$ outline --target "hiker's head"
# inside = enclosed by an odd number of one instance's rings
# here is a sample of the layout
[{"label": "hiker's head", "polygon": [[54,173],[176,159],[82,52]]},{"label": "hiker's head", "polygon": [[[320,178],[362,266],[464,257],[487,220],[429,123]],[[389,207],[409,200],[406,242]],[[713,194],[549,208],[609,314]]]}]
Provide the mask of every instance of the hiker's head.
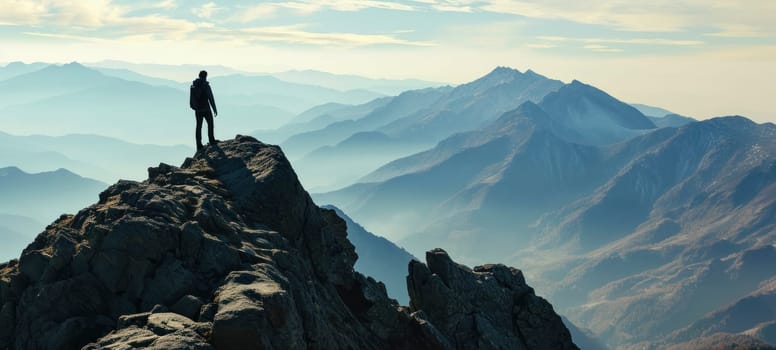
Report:
[{"label": "hiker's head", "polygon": [[207,74],[209,74],[204,70],[203,70],[199,72],[199,78],[203,79],[203,80],[207,78]]}]

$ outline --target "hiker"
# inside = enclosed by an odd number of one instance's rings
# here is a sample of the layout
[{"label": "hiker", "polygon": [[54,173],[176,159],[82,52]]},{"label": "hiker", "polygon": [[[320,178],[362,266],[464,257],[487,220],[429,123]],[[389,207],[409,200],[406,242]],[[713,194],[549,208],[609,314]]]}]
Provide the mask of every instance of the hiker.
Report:
[{"label": "hiker", "polygon": [[[218,143],[214,136],[214,115],[217,116],[218,114],[212,91],[207,79],[207,72],[203,70],[199,74],[199,78],[194,80],[190,88],[190,107],[195,110],[196,124],[196,130],[195,135],[197,147],[197,152],[203,148],[201,140],[201,132],[203,119],[207,121],[208,127],[208,134],[209,144],[214,144]],[[212,113],[210,108],[212,105]]]}]

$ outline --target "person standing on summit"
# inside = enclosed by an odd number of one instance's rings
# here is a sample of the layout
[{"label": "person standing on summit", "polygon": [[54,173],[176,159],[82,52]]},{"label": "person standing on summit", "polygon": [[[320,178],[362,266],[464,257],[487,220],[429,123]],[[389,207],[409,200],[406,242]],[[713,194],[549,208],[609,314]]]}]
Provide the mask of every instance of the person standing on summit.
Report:
[{"label": "person standing on summit", "polygon": [[[210,145],[218,143],[214,136],[214,115],[217,116],[218,114],[212,90],[207,79],[207,72],[203,70],[199,74],[199,78],[193,81],[190,90],[190,107],[195,111],[196,123],[196,130],[195,134],[197,151],[201,150],[203,147],[201,140],[201,132],[203,120],[207,121],[208,127],[208,137]],[[210,108],[212,105],[212,113]]]}]

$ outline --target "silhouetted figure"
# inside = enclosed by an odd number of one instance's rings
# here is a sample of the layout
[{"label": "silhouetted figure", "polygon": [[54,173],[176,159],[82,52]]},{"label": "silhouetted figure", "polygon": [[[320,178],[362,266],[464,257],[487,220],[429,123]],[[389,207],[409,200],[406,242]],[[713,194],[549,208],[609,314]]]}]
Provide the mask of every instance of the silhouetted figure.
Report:
[{"label": "silhouetted figure", "polygon": [[[195,136],[198,151],[203,148],[201,140],[201,131],[203,119],[207,121],[208,127],[208,137],[210,145],[218,142],[214,136],[214,113],[216,117],[218,113],[211,88],[207,80],[207,72],[203,70],[199,74],[199,78],[193,81],[190,90],[190,107],[195,110],[196,124],[196,129]],[[212,105],[212,113],[210,108]]]}]

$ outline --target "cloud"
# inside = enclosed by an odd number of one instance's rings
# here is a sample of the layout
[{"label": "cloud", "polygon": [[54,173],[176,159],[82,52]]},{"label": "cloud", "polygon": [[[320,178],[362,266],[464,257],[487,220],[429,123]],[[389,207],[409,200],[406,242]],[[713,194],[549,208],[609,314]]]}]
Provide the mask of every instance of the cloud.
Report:
[{"label": "cloud", "polygon": [[611,43],[635,45],[647,45],[670,46],[699,46],[704,45],[704,41],[692,40],[681,40],[658,38],[586,38],[574,37],[552,36],[539,36],[538,39],[553,42],[566,42],[597,43]]},{"label": "cloud", "polygon": [[191,9],[192,13],[198,17],[207,19],[211,17],[215,13],[223,9],[219,7],[213,2],[209,2],[201,6]]},{"label": "cloud", "polygon": [[[26,32],[30,35],[43,36],[44,32],[52,32],[57,34],[47,34],[48,37],[57,37],[62,39],[83,40],[87,38],[118,38],[128,36],[148,36],[172,39],[178,39],[197,29],[199,25],[183,19],[172,18],[158,13],[154,13],[146,15],[133,15],[134,11],[145,10],[167,10],[175,7],[177,2],[170,0],[155,2],[142,2],[124,6],[115,4],[109,0],[48,0],[38,1],[35,5],[31,5],[29,1],[0,0],[0,4],[5,9],[12,8],[11,14],[16,13],[14,25],[35,25],[37,29]],[[0,22],[8,22],[3,18],[10,12],[4,10],[0,16]]]},{"label": "cloud", "polygon": [[662,11],[662,5],[666,4],[667,0],[656,0],[648,2],[636,3],[621,0],[617,1],[594,0],[573,2],[556,0],[541,0],[531,1],[509,0],[489,0],[487,5],[482,6],[483,10],[500,13],[514,14],[527,17],[542,19],[561,19],[580,23],[601,25],[613,27],[620,30],[646,32],[668,32],[677,31],[685,27],[687,20],[682,12]]},{"label": "cloud", "polygon": [[338,32],[327,33],[304,31],[302,25],[296,25],[294,26],[282,26],[258,27],[238,30],[233,32],[223,33],[230,36],[234,35],[239,37],[243,40],[250,42],[279,43],[287,43],[313,45],[328,46],[340,46],[351,47],[381,45],[424,46],[434,46],[430,43],[404,40],[391,35],[377,34],[337,33]]},{"label": "cloud", "polygon": [[733,25],[722,25],[718,27],[719,31],[717,32],[706,34],[709,36],[721,37],[730,38],[758,38],[765,37],[773,35],[772,33],[767,33],[759,30],[750,25],[743,25],[735,24]]},{"label": "cloud", "polygon": [[242,9],[239,14],[234,18],[241,22],[249,22],[259,19],[272,17],[276,15],[280,9],[290,10],[302,15],[306,15],[326,10],[332,10],[346,12],[354,12],[369,9],[378,9],[402,11],[413,11],[417,9],[413,6],[396,2],[368,0],[320,0],[318,1],[297,1],[269,2],[263,3]]},{"label": "cloud", "polygon": [[542,43],[533,43],[535,44],[531,44],[525,45],[526,47],[536,49],[548,49],[557,47],[558,46],[554,44]]},{"label": "cloud", "polygon": [[578,23],[604,26],[621,31],[646,32],[696,32],[710,26],[719,26],[718,36],[743,37],[755,33],[769,33],[773,35],[776,29],[773,25],[773,15],[776,11],[776,2],[756,0],[657,0],[637,2],[626,0],[591,0],[574,2],[561,0],[482,0],[484,4],[478,5],[478,9],[497,13],[512,14],[538,19],[565,20]]},{"label": "cloud", "polygon": [[617,48],[612,48],[604,45],[596,44],[589,44],[582,47],[584,48],[595,52],[599,52],[612,53],[622,52],[624,50]]},{"label": "cloud", "polygon": [[94,43],[103,43],[110,42],[111,40],[95,37],[74,35],[55,33],[29,32],[24,32],[21,34],[32,36],[48,38],[61,39],[79,41],[89,42]]},{"label": "cloud", "polygon": [[39,3],[32,2],[25,0],[0,0],[0,25],[30,25],[37,24],[45,12],[45,6]]}]

